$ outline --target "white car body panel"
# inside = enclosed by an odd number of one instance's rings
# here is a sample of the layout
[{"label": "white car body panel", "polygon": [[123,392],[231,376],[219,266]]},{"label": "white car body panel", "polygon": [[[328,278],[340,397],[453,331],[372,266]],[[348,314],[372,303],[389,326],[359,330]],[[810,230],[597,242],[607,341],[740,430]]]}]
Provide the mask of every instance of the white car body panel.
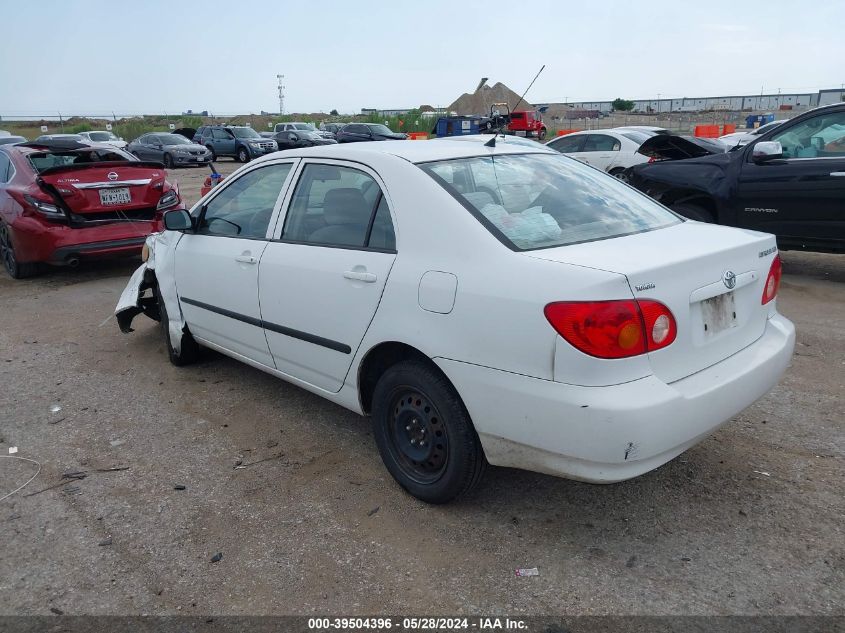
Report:
[{"label": "white car body panel", "polygon": [[553,150],[555,142],[564,139],[592,135],[601,135],[611,137],[619,143],[620,149],[611,151],[594,151],[560,152],[584,163],[606,172],[610,172],[617,169],[626,169],[637,164],[648,162],[649,158],[638,153],[640,144],[618,132],[613,130],[588,130],[568,134],[562,137],[557,137],[547,142],[546,146]]},{"label": "white car body panel", "polygon": [[[440,367],[464,401],[490,463],[604,483],[630,478],[656,468],[698,442],[773,387],[788,365],[794,344],[794,326],[776,312],[774,303],[760,305],[761,291],[775,252],[773,235],[690,222],[622,237],[522,252],[510,250],[415,163],[461,157],[548,152],[504,143],[494,148],[444,140],[438,143],[398,142],[336,145],[275,153],[241,168],[197,205],[193,212],[245,171],[268,162],[292,159],[344,162],[374,174],[389,204],[396,234],[396,254],[280,241],[284,217],[300,167],[292,170],[264,240],[252,240],[250,250],[259,261],[245,272],[231,260],[245,251],[244,240],[231,238],[225,248],[194,246],[196,235],[166,232],[150,238],[151,258],[131,278],[116,311],[135,310],[145,271],[154,272],[170,316],[171,341],[178,342],[186,325],[198,342],[300,386],[361,414],[359,371],[368,353],[382,343],[397,342],[413,347]],[[605,360],[586,355],[562,339],[546,320],[542,308],[551,301],[598,300],[653,298],[670,307],[679,324],[678,340],[660,351],[619,360]],[[716,285],[729,267],[743,280],[736,292],[737,326],[711,339],[695,333],[702,321],[695,304],[723,293]],[[283,328],[276,330],[228,319],[223,314],[200,315],[180,301],[187,289],[215,305]],[[347,345],[348,353],[285,334],[284,327]],[[345,276],[348,271],[365,272],[375,275],[373,282]]]}]

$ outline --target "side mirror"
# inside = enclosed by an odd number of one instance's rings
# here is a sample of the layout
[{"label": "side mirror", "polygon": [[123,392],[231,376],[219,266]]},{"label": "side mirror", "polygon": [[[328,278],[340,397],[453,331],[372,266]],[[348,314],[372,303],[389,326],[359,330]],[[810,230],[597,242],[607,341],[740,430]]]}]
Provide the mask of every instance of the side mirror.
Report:
[{"label": "side mirror", "polygon": [[757,163],[762,163],[777,159],[782,158],[783,152],[781,143],[777,141],[762,141],[755,144],[752,151],[752,160]]},{"label": "side mirror", "polygon": [[167,230],[176,231],[181,231],[193,229],[193,223],[190,215],[185,209],[179,209],[168,212],[164,214],[164,225]]}]

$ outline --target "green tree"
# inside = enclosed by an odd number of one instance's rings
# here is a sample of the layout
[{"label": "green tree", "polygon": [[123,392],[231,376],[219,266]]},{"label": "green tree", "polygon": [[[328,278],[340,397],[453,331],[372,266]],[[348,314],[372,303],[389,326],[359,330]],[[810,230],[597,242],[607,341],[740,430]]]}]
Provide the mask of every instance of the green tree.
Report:
[{"label": "green tree", "polygon": [[635,105],[633,101],[620,98],[616,98],[612,103],[613,109],[617,111],[621,111],[625,112],[633,110],[634,106]]},{"label": "green tree", "polygon": [[330,111],[330,115],[333,116],[339,116],[337,109],[333,109]]}]

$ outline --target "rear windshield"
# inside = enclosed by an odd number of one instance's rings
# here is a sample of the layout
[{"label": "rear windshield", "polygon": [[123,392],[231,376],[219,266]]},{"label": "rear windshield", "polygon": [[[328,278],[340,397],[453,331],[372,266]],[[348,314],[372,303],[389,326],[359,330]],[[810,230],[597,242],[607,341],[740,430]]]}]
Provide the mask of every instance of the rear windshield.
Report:
[{"label": "rear windshield", "polygon": [[135,160],[133,156],[119,150],[93,149],[80,151],[49,151],[32,153],[28,155],[29,162],[38,173],[42,172],[50,168],[98,162],[123,162]]},{"label": "rear windshield", "polygon": [[635,131],[621,131],[620,134],[625,137],[641,145],[651,136],[643,132]]},{"label": "rear windshield", "polygon": [[466,158],[427,163],[419,165],[451,194],[503,243],[514,250],[533,250],[623,236],[662,228],[682,222],[679,217],[618,180],[568,157],[549,153]]}]

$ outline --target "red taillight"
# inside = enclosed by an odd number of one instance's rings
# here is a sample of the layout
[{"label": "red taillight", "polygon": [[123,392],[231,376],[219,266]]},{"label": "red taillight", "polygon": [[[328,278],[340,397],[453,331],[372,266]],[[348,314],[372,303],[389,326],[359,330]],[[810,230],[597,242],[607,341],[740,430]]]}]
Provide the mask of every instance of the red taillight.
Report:
[{"label": "red taillight", "polygon": [[655,351],[671,344],[677,336],[677,324],[670,310],[664,304],[651,300],[637,300],[643,317],[648,351]]},{"label": "red taillight", "polygon": [[782,275],[782,265],[779,255],[776,255],[771,265],[764,287],[761,302],[764,305],[772,301],[777,295]]},{"label": "red taillight", "polygon": [[578,302],[557,302],[548,304],[544,310],[545,316],[556,331],[569,343],[584,353],[600,358],[615,359],[634,356],[666,347],[676,339],[677,326],[671,311],[661,303],[650,300],[618,300],[612,301]]}]

